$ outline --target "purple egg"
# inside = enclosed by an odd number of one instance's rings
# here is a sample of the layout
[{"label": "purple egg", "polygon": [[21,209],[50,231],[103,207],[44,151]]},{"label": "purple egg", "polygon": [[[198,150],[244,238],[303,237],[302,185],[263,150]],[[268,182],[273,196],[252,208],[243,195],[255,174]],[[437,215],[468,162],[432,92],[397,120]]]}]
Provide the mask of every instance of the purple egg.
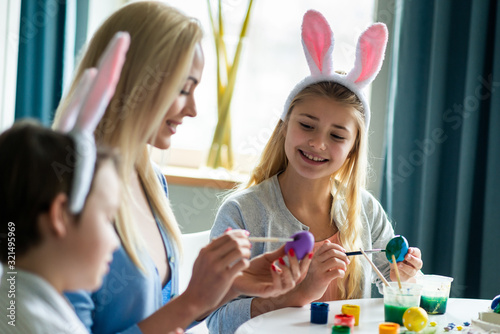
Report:
[{"label": "purple egg", "polygon": [[303,231],[295,234],[290,237],[294,239],[294,241],[290,241],[286,243],[285,247],[285,251],[288,255],[289,249],[294,249],[296,256],[298,260],[302,260],[306,255],[312,251],[314,244],[314,238],[313,234],[308,231]]}]

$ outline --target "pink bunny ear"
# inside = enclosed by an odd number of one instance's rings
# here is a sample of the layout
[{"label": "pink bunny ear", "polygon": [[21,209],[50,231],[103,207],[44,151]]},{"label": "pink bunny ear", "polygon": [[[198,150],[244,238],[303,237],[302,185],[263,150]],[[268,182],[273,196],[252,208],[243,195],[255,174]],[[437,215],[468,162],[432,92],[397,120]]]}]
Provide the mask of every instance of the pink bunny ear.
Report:
[{"label": "pink bunny ear", "polygon": [[327,74],[332,74],[332,55],[334,42],[333,33],[328,23],[321,13],[313,10],[308,10],[303,17],[302,30],[302,42],[306,58],[312,75]]},{"label": "pink bunny ear", "polygon": [[375,23],[364,31],[359,38],[356,53],[355,65],[354,66],[347,76],[346,79],[353,82],[361,89],[373,81],[380,70],[383,60],[388,38],[388,33],[386,25],[382,23]]},{"label": "pink bunny ear", "polygon": [[61,118],[58,125],[55,129],[64,132],[69,132],[74,126],[78,117],[81,107],[84,102],[87,95],[93,83],[97,73],[97,68],[90,68],[85,70],[80,79],[77,85],[70,102],[67,106],[67,108],[62,111]]},{"label": "pink bunny ear", "polygon": [[126,32],[118,32],[114,36],[101,57],[98,64],[98,73],[83,105],[77,121],[76,128],[88,131],[93,132],[105,111],[108,104],[113,95],[120,76],[120,73],[125,60],[126,53],[130,44],[130,35]]}]

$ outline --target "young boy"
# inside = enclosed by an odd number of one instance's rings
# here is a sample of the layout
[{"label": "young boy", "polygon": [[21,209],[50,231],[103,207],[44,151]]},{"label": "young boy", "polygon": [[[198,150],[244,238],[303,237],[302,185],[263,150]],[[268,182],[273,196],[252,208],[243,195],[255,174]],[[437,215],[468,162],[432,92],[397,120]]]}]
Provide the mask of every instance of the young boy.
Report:
[{"label": "young boy", "polygon": [[113,225],[113,220],[119,206],[120,196],[120,184],[116,169],[116,157],[109,152],[98,151],[90,189],[81,212],[74,214],[69,210],[75,173],[70,157],[75,150],[75,144],[71,136],[50,130],[31,122],[22,121],[0,135],[0,154],[2,161],[0,168],[0,202],[3,207],[0,211],[0,256],[3,272],[0,284],[0,307],[4,313],[0,322],[0,333],[88,333],[63,295],[63,291],[82,289],[93,290],[98,288],[112,258],[112,254],[119,244]]}]

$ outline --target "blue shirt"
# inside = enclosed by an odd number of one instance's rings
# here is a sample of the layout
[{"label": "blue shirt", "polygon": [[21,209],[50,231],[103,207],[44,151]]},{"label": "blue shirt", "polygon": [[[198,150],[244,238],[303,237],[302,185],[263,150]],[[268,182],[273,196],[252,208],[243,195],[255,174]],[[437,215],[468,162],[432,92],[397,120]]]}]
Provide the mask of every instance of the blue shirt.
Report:
[{"label": "blue shirt", "polygon": [[[179,289],[178,284],[177,250],[167,234],[163,226],[155,216],[167,254],[170,268],[171,278],[167,284],[163,287],[158,271],[153,261],[147,252],[138,253],[140,260],[145,269],[145,273],[136,267],[122,246],[114,253],[109,272],[104,278],[100,289],[92,293],[85,291],[66,293],[67,297],[73,305],[78,316],[91,333],[142,333],[136,324],[151,315],[178,293]],[[155,171],[158,176],[166,194],[168,194],[166,179],[155,165]]]}]

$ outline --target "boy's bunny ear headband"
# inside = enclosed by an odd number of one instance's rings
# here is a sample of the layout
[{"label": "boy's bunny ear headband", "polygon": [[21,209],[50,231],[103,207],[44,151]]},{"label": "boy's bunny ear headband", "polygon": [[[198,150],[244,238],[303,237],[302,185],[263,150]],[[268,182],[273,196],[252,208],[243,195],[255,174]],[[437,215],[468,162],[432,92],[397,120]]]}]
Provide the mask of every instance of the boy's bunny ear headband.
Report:
[{"label": "boy's bunny ear headband", "polygon": [[74,139],[76,151],[74,175],[69,208],[71,213],[76,214],[81,213],[92,182],[96,159],[96,149],[93,132],[103,115],[114,92],[119,79],[121,70],[125,60],[125,56],[130,44],[130,35],[126,32],[117,32],[109,44],[98,62],[97,68],[87,69],[82,75],[67,107],[62,112],[60,123],[55,129],[67,133]]},{"label": "boy's bunny ear headband", "polygon": [[335,73],[332,60],[334,41],[333,33],[328,23],[321,13],[313,10],[308,10],[303,17],[302,30],[302,42],[305,55],[312,75],[305,78],[294,87],[287,99],[280,119],[285,120],[290,105],[295,96],[306,87],[316,83],[326,81],[338,83],[344,86],[353,92],[359,98],[363,105],[364,109],[366,129],[368,129],[370,121],[370,108],[362,89],[374,80],[382,65],[388,37],[388,32],[384,23],[376,23],[372,25],[363,32],[359,38],[356,50],[356,57],[354,66],[348,74],[344,75]]}]

